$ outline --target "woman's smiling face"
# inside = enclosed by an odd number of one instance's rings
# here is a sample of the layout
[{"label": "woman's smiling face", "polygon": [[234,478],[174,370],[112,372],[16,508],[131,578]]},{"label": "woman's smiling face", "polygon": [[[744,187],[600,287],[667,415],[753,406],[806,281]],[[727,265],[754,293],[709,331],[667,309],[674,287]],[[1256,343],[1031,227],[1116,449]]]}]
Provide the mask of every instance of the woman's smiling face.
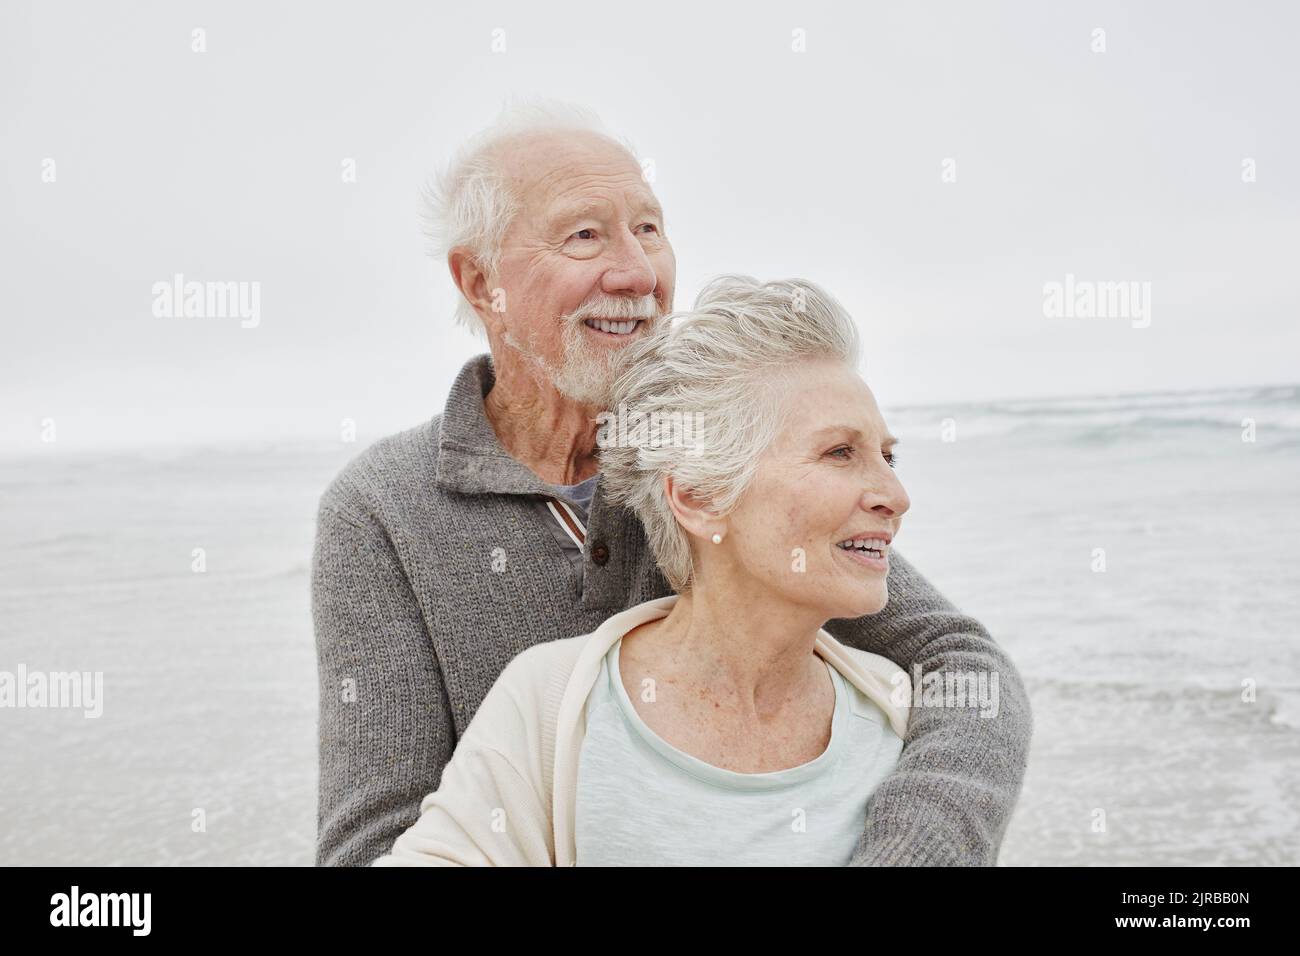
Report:
[{"label": "woman's smiling face", "polygon": [[881,611],[887,602],[888,544],[880,556],[844,547],[849,540],[879,548],[882,540],[892,542],[911,503],[892,465],[895,440],[889,433],[870,389],[853,369],[838,361],[809,361],[786,372],[785,417],[776,438],[760,460],[754,480],[726,521],[733,559],[752,583],[793,603],[815,609],[823,619],[853,618]]}]

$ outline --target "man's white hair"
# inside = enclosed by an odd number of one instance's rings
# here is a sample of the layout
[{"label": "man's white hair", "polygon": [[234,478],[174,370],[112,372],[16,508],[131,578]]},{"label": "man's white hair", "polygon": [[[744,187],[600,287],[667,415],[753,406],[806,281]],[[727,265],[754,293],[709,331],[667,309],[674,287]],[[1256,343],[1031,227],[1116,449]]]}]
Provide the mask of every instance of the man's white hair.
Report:
[{"label": "man's white hair", "polygon": [[671,314],[651,335],[629,345],[621,355],[612,391],[612,415],[642,415],[641,422],[692,422],[690,442],[653,440],[654,428],[625,428],[627,442],[611,428],[601,446],[600,459],[606,498],[634,510],[643,524],[651,550],[670,585],[679,593],[691,587],[695,575],[689,537],[678,523],[664,491],[664,477],[672,473],[677,484],[709,503],[715,515],[731,513],[754,478],[760,459],[780,432],[787,410],[788,372],[809,360],[836,360],[856,370],[859,359],[859,337],[852,318],[832,296],[811,282],[795,279],[762,283],[748,276],[724,275],[705,285],[691,310]]},{"label": "man's white hair", "polygon": [[[600,134],[626,149],[635,162],[636,152],[630,141],[608,131],[595,112],[583,107],[554,100],[531,100],[507,105],[493,123],[464,143],[444,170],[431,180],[421,192],[421,219],[433,258],[444,265],[451,250],[459,246],[468,247],[488,275],[494,275],[500,264],[503,237],[520,209],[518,197],[513,194],[501,170],[502,148],[513,138],[539,132],[586,131]],[[460,294],[456,314],[457,321],[478,335],[485,332],[480,318],[465,297]]]}]

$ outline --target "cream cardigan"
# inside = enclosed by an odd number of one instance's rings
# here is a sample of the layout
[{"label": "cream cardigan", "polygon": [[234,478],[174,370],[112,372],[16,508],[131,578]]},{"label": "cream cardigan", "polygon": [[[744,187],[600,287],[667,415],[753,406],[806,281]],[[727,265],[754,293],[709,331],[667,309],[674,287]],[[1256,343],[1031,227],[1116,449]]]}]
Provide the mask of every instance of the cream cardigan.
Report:
[{"label": "cream cardigan", "polygon": [[[642,623],[666,616],[679,597],[674,594],[633,606],[610,617],[592,634],[540,643],[517,655],[500,675],[466,729],[444,769],[438,789],[422,800],[419,819],[396,840],[389,854],[374,861],[373,866],[457,865],[568,866],[576,864],[574,827],[579,755],[585,731],[587,701],[599,674],[602,658],[618,639]],[[822,628],[815,643],[817,653],[881,708],[897,736],[905,739],[911,690],[908,674],[887,658],[843,645]]]}]

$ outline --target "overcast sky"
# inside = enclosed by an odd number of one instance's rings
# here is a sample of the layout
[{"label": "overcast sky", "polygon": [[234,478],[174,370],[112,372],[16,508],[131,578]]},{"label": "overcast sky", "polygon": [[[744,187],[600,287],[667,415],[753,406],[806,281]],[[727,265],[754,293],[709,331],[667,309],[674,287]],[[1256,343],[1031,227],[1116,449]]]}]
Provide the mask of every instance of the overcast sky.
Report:
[{"label": "overcast sky", "polygon": [[[543,95],[589,105],[651,160],[679,265],[677,307],[687,307],[706,278],[723,271],[813,279],[842,299],[864,331],[867,379],[883,405],[1297,381],[1300,377],[1297,271],[1300,244],[1299,17],[1294,4],[791,3],[657,3],[331,4],[9,2],[0,32],[6,209],[0,220],[3,346],[0,350],[0,439],[8,449],[33,445],[46,418],[56,421],[60,444],[161,443],[284,436],[333,438],[347,416],[365,441],[439,413],[452,376],[484,344],[454,326],[446,268],[426,258],[416,216],[418,186],[462,139],[491,120],[508,96]],[[1150,325],[1120,319],[1054,319],[1044,315],[1043,286],[1070,273],[1081,281],[1150,282]],[[260,322],[154,316],[152,286],[179,273],[188,280],[260,282]],[[343,159],[355,159],[356,182],[341,181]],[[192,51],[194,28],[205,30],[206,52]]]}]

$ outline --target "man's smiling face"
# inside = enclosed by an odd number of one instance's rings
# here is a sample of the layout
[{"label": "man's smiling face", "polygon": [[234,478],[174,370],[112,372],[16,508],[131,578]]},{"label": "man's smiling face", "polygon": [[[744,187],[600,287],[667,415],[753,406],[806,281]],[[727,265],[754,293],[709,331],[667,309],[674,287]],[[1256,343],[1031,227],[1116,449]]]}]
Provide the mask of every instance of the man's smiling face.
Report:
[{"label": "man's smiling face", "polygon": [[585,404],[605,405],[612,378],[614,357],[630,342],[645,335],[672,307],[676,260],[665,232],[663,214],[634,157],[612,139],[582,130],[523,135],[508,142],[502,168],[520,207],[503,240],[501,258],[494,284],[504,295],[504,311],[483,316],[491,335],[531,357],[563,395]]}]

